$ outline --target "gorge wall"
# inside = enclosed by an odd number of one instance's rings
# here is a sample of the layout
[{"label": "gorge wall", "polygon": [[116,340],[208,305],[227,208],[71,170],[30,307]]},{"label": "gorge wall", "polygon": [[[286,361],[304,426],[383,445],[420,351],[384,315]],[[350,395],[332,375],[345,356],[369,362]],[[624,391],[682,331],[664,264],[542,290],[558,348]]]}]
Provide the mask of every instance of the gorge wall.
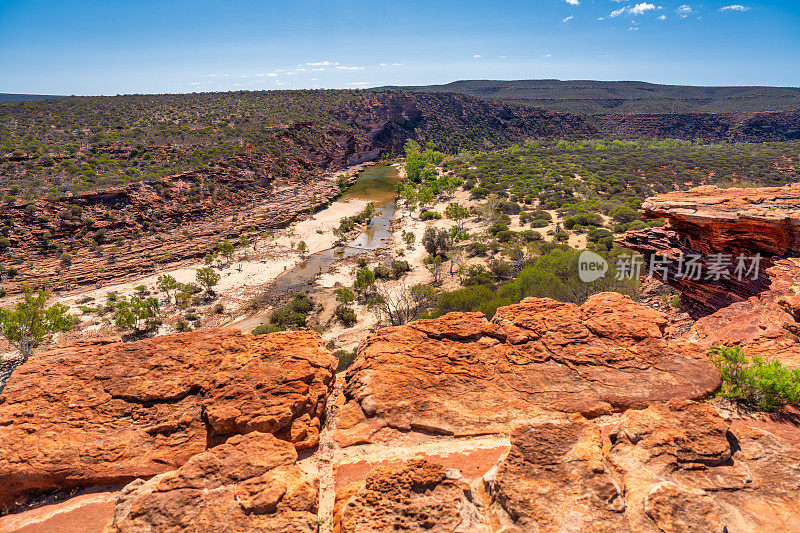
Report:
[{"label": "gorge wall", "polygon": [[[612,115],[601,117],[554,112],[449,93],[411,93],[399,91],[328,91],[330,102],[311,111],[303,105],[313,94],[252,93],[253,107],[266,99],[285,111],[254,133],[246,117],[236,153],[189,170],[109,188],[67,192],[33,199],[13,194],[10,185],[0,209],[0,227],[2,252],[0,286],[14,293],[22,282],[38,283],[47,280],[57,289],[69,289],[154,271],[159,265],[203,256],[223,239],[251,235],[283,226],[332,200],[340,191],[336,172],[387,155],[398,155],[406,139],[433,140],[446,152],[500,146],[530,138],[625,136],[699,138],[715,141],[756,141],[792,139],[800,137],[800,114],[793,112],[741,114],[716,114]],[[212,139],[194,125],[189,140],[186,133],[158,138],[160,144],[135,148],[136,143],[117,139],[84,140],[76,152],[14,153],[0,154],[3,177],[18,185],[51,180],[52,163],[82,165],[88,160],[112,160],[122,168],[145,151],[149,159],[193,163]],[[110,98],[67,98],[0,109],[4,126],[10,134],[25,115],[34,123],[45,113],[75,114],[83,130],[100,128],[89,112],[123,113],[128,97]],[[241,94],[196,96],[214,98],[212,110],[236,103]],[[144,102],[135,101],[139,113],[154,114],[162,103],[158,96]],[[181,96],[164,95],[164,103]]]}]

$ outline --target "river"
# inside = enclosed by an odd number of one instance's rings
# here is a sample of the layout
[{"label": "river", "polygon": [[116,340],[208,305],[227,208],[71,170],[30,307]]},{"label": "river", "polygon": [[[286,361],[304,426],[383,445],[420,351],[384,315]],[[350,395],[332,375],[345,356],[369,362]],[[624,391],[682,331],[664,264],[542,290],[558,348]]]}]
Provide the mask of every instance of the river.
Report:
[{"label": "river", "polygon": [[[390,236],[390,228],[395,212],[395,203],[396,195],[394,188],[399,176],[396,167],[384,164],[378,164],[367,168],[359,174],[356,183],[346,190],[338,201],[350,198],[372,201],[375,207],[375,211],[371,220],[367,227],[346,245],[328,249],[309,255],[303,262],[281,274],[270,284],[269,293],[276,296],[291,294],[310,289],[315,277],[338,261],[381,248],[387,244]],[[265,320],[265,316],[260,313],[236,323],[236,327],[248,331]]]}]

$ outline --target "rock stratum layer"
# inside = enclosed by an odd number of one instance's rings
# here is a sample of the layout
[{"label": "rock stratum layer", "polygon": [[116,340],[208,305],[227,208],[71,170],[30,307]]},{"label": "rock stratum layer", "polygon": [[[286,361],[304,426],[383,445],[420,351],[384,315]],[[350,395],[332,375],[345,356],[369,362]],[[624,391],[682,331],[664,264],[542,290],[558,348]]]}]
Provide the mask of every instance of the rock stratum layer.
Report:
[{"label": "rock stratum layer", "polygon": [[48,491],[128,482],[138,477],[149,477],[180,467],[193,456],[236,435],[254,432],[270,433],[299,449],[316,446],[327,397],[332,389],[335,360],[322,346],[320,337],[314,332],[287,332],[255,337],[226,329],[211,329],[126,343],[111,339],[61,346],[35,356],[16,370],[0,397],[0,508],[11,506],[29,495]]},{"label": "rock stratum layer", "polygon": [[[720,189],[713,186],[704,186],[685,191],[672,192],[649,198],[642,205],[644,219],[665,218],[667,222],[663,228],[650,228],[626,233],[620,240],[620,244],[643,254],[647,265],[653,256],[658,260],[666,257],[669,269],[665,277],[657,268],[655,276],[683,292],[684,307],[697,318],[760,293],[768,289],[776,278],[768,268],[781,259],[800,255],[800,187],[796,186],[748,189]],[[680,257],[687,259],[693,254],[700,255],[703,268],[699,279],[678,275]],[[734,271],[740,254],[746,258],[761,256],[759,272],[748,273],[752,261],[745,261],[741,277]],[[709,275],[709,263],[723,253],[723,259],[729,264],[723,276]]]},{"label": "rock stratum layer", "polygon": [[480,313],[451,313],[438,319],[417,321],[405,326],[386,328],[369,337],[348,374],[344,392],[347,402],[339,412],[337,440],[344,445],[370,441],[372,435],[386,427],[403,431],[416,430],[456,436],[505,432],[511,420],[548,411],[575,412],[594,417],[673,398],[703,398],[719,387],[719,375],[703,352],[690,345],[677,345],[664,339],[665,317],[660,313],[643,308],[616,292],[593,295],[581,306],[544,299],[527,298],[517,305],[500,308],[490,323]]},{"label": "rock stratum layer", "polygon": [[[667,218],[664,228],[652,228],[626,233],[620,243],[643,254],[647,264],[651,257],[668,259],[669,269],[666,277],[657,271],[655,276],[681,291],[681,305],[698,319],[685,339],[708,346],[719,343],[743,345],[751,355],[775,357],[792,366],[800,366],[800,324],[800,202],[800,185],[784,187],[744,189],[719,189],[715,187],[700,187],[683,192],[673,192],[647,199],[643,204],[644,216],[648,218]],[[704,273],[708,271],[710,262],[721,253],[729,264],[721,279],[709,279],[705,273],[696,280],[678,276],[679,258],[700,255]],[[760,256],[758,272],[740,276],[736,271],[737,258],[740,254],[746,258]],[[744,262],[748,269],[754,263],[748,259]]]}]

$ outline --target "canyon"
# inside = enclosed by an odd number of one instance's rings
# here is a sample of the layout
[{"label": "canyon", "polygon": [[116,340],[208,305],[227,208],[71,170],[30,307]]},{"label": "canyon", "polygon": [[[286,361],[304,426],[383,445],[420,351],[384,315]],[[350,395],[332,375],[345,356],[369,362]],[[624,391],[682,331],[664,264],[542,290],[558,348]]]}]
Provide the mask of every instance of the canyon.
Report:
[{"label": "canyon", "polygon": [[[124,343],[115,338],[86,340],[51,348],[18,367],[0,396],[0,499],[11,514],[0,518],[0,531],[94,522],[93,531],[211,530],[362,531],[554,531],[574,528],[597,531],[799,531],[800,453],[796,414],[788,408],[773,415],[741,412],[713,399],[721,378],[706,354],[712,344],[726,341],[796,366],[796,293],[793,221],[796,187],[722,190],[708,187],[650,198],[645,204],[646,216],[668,216],[669,224],[625,235],[644,252],[664,253],[664,243],[681,243],[673,250],[763,253],[769,263],[764,272],[767,288],[711,285],[711,290],[730,295],[681,335],[668,334],[669,317],[613,292],[592,295],[581,306],[538,297],[500,308],[490,322],[478,313],[455,313],[374,331],[363,344],[348,371],[334,375],[334,360],[315,331],[283,332],[254,336],[223,329],[201,330]],[[699,284],[677,286],[687,297],[702,301]]]},{"label": "canyon", "polygon": [[[223,240],[257,236],[308,216],[334,199],[342,191],[341,173],[353,175],[359,164],[399,154],[405,140],[434,141],[447,152],[519,142],[531,136],[544,139],[602,137],[607,135],[759,142],[800,138],[800,113],[793,111],[741,114],[687,113],[592,116],[557,112],[490,101],[453,93],[414,93],[384,90],[355,93],[328,91],[342,102],[320,104],[316,117],[290,118],[309,113],[302,105],[311,94],[252,93],[253,106],[268,101],[275,116],[265,115],[266,128],[254,140],[249,121],[242,124],[234,154],[210,156],[215,160],[200,165],[211,137],[194,131],[202,126],[190,121],[180,138],[159,133],[153,145],[131,144],[116,140],[84,140],[71,152],[0,153],[1,172],[8,178],[0,187],[6,196],[0,208],[0,226],[3,230],[0,288],[14,294],[23,282],[37,284],[47,280],[55,290],[72,290],[152,273],[171,265],[201,258]],[[91,161],[108,161],[135,174],[144,157],[149,163],[194,165],[194,169],[164,174],[156,179],[132,179],[119,170],[114,179],[131,180],[118,186],[76,189],[72,173],[57,196],[38,194],[25,195],[12,191],[41,180],[51,185],[61,179],[50,175],[52,161],[73,169]],[[145,103],[125,97],[101,99],[69,98],[30,103],[18,109],[6,105],[0,120],[22,131],[21,122],[40,120],[39,114],[56,111],[91,125],[91,114],[106,110],[121,114],[128,104],[151,115],[156,104],[177,106],[191,103],[173,95]],[[200,102],[193,105],[221,106],[237,96],[192,96]],[[83,136],[81,129],[62,133],[70,139]],[[156,115],[150,117],[161,129],[163,119]]]}]

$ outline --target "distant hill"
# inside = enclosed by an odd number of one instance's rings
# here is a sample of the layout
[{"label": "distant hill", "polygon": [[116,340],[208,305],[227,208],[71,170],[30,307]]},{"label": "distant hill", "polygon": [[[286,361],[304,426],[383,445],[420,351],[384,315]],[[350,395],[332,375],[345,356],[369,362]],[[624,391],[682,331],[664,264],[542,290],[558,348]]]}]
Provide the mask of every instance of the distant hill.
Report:
[{"label": "distant hill", "polygon": [[463,80],[441,85],[399,87],[407,90],[423,92],[437,91],[454,92],[500,100],[504,102],[544,108],[556,111],[592,114],[643,113],[665,113],[726,112],[730,113],[776,111],[800,109],[800,88],[786,87],[733,86],[729,87],[665,85],[633,81],[602,81],[580,80],[569,81],[553,80]]},{"label": "distant hill", "polygon": [[34,101],[50,99],[57,98],[63,98],[63,96],[55,95],[44,95],[24,94],[4,93],[0,93],[0,103],[12,102],[29,101]]}]

